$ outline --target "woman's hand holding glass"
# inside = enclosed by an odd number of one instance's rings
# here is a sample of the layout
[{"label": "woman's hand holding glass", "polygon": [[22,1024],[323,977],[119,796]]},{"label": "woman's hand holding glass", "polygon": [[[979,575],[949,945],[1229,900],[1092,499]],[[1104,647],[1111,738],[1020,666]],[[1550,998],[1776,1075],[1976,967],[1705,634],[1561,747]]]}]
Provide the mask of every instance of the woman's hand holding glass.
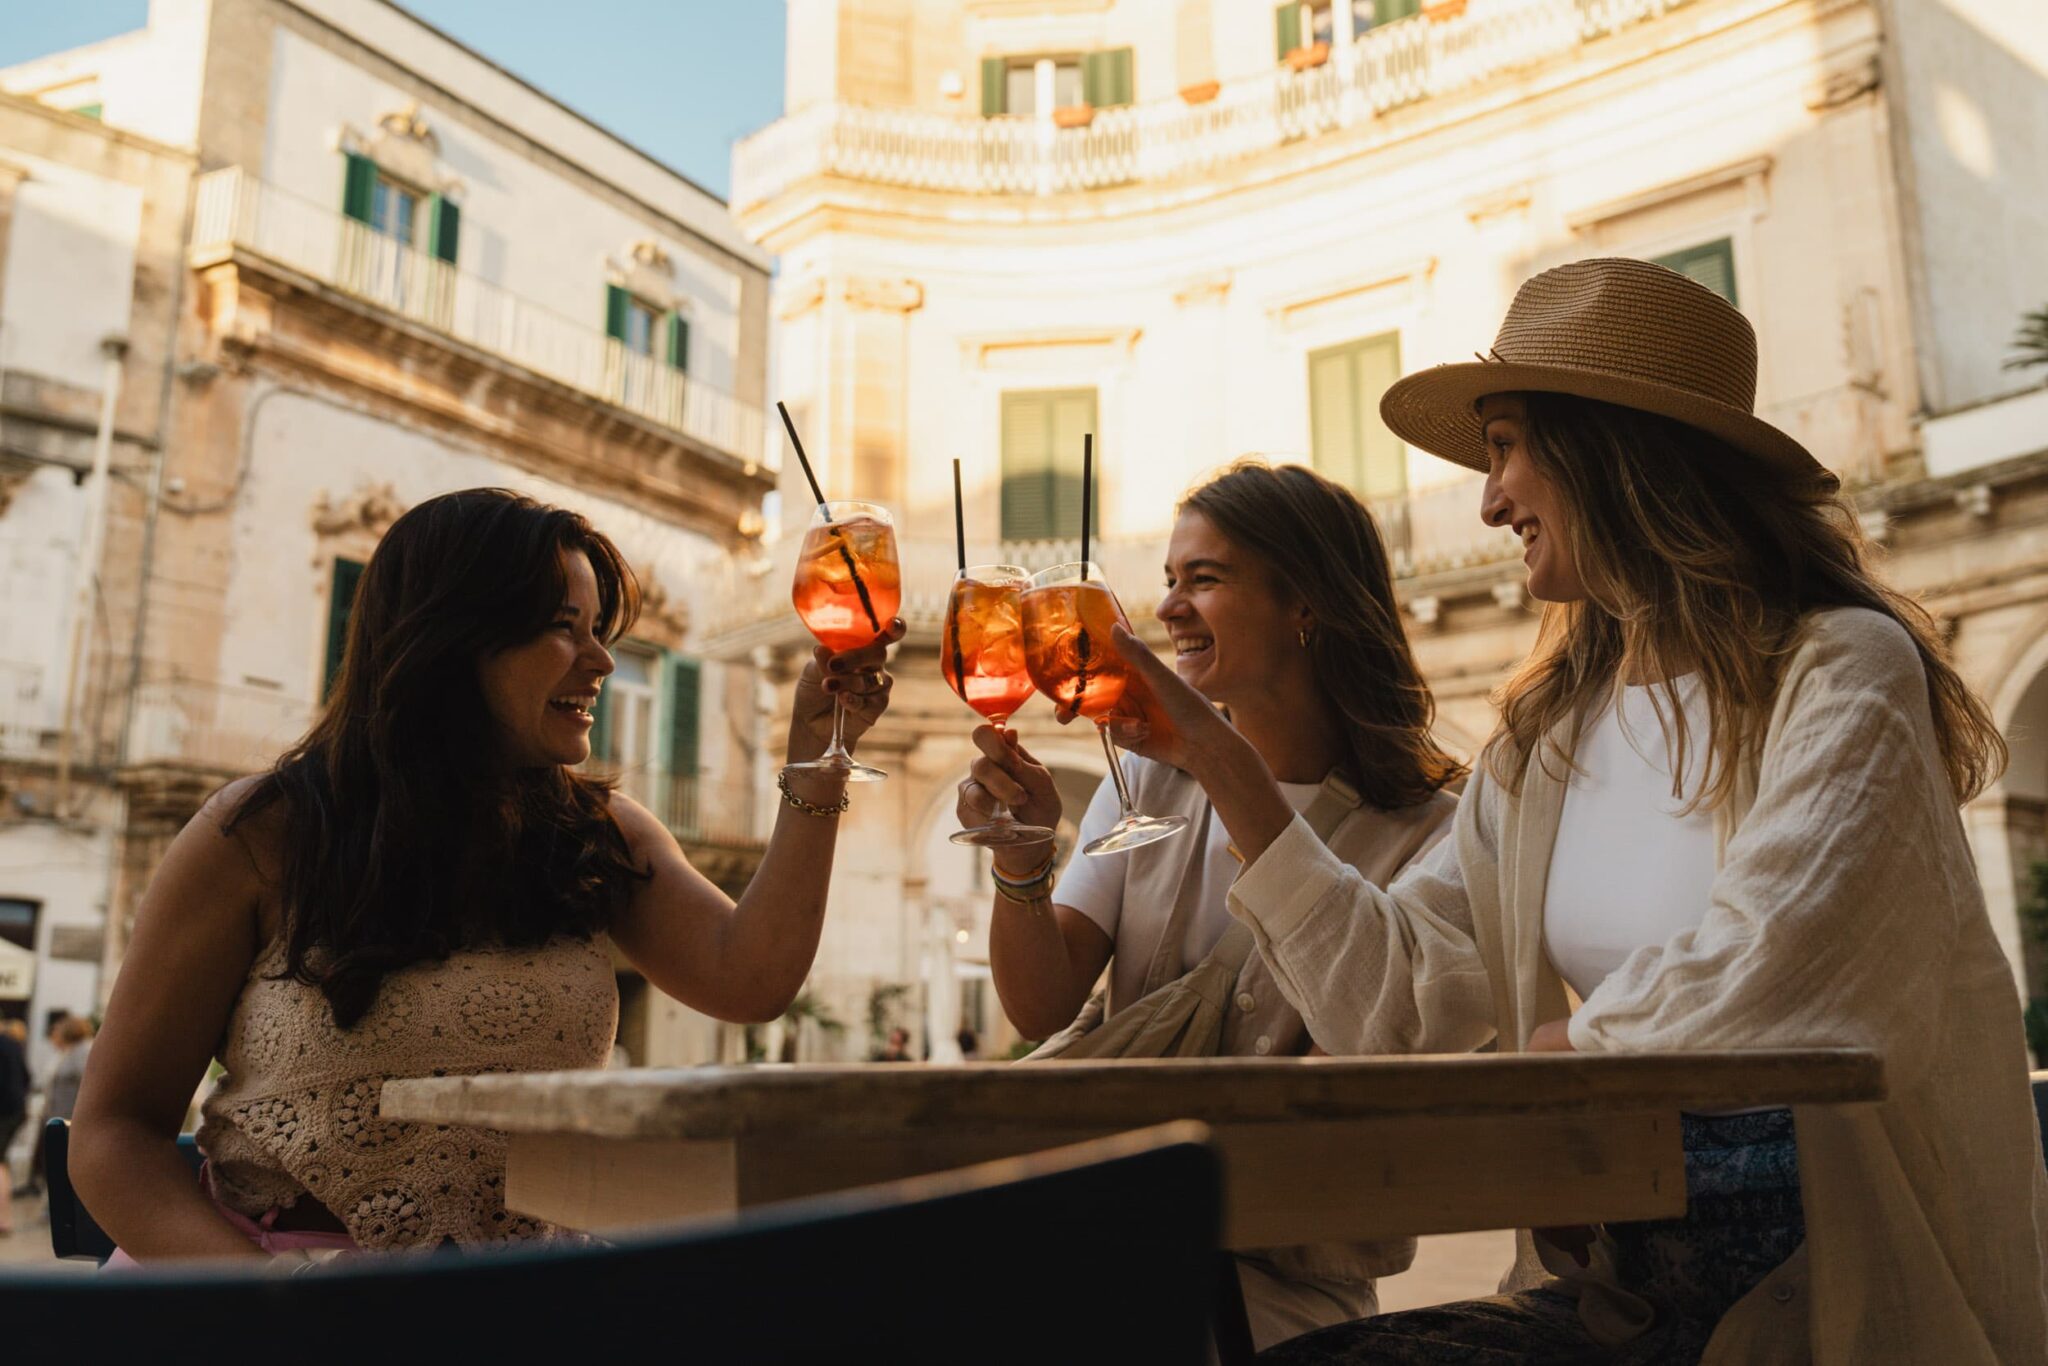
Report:
[{"label": "woman's hand holding glass", "polygon": [[833,736],[835,704],[843,705],[842,740],[850,746],[878,721],[888,706],[894,679],[886,670],[888,647],[902,638],[906,628],[901,618],[892,618],[882,636],[862,647],[835,653],[823,646],[816,646],[798,681],[794,697],[788,758],[794,763],[813,759],[826,752]]},{"label": "woman's hand holding glass", "polygon": [[[962,826],[971,828],[989,823],[999,808],[1006,806],[1019,824],[1056,830],[1063,809],[1051,772],[1018,743],[1015,733],[986,725],[975,728],[972,737],[981,754],[971,764],[969,777],[960,784],[956,812]],[[1043,862],[1049,840],[998,847],[995,856],[998,865],[1008,872],[1025,872]]]}]

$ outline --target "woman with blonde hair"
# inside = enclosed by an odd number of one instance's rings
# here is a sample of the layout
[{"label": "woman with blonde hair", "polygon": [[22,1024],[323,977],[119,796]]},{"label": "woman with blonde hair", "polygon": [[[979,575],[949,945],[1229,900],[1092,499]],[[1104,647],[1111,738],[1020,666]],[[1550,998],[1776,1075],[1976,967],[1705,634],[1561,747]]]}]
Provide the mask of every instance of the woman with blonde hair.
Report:
[{"label": "woman with blonde hair", "polygon": [[1958,808],[1996,776],[2005,748],[1925,611],[1877,577],[1837,481],[1794,440],[1754,416],[1755,336],[1739,312],[1703,286],[1643,261],[1591,259],[1525,282],[1487,358],[1412,375],[1388,391],[1382,415],[1408,442],[1484,473],[1483,520],[1516,531],[1543,620],[1534,654],[1499,691],[1502,721],[1462,799],[1453,835],[1392,884],[1375,884],[1332,858],[1302,827],[1239,737],[1126,634],[1117,646],[1146,676],[1168,725],[1129,726],[1126,741],[1199,777],[1248,864],[1230,899],[1284,992],[1331,1051],[1576,1050],[1596,1053],[1857,1045],[1883,1054],[1889,1098],[1877,1105],[1683,1117],[1689,1212],[1681,1219],[1537,1233],[1507,1295],[1336,1325],[1270,1352],[1273,1362],[2042,1361],[2048,1354],[2042,1249],[2048,1195],[2011,972],[1989,924]]}]

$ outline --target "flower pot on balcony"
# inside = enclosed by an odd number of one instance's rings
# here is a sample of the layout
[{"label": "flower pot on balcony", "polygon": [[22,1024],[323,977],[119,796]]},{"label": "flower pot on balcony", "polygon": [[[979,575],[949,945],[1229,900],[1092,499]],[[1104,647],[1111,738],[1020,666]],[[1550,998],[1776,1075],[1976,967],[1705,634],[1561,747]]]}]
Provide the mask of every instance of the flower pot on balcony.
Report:
[{"label": "flower pot on balcony", "polygon": [[1184,102],[1191,105],[1209,102],[1215,99],[1220,92],[1220,82],[1213,79],[1181,88],[1179,93]]},{"label": "flower pot on balcony", "polygon": [[1444,22],[1464,15],[1467,8],[1468,0],[1430,0],[1423,5],[1422,13],[1431,22]]},{"label": "flower pot on balcony", "polygon": [[1064,129],[1085,128],[1091,124],[1095,113],[1093,106],[1082,105],[1057,108],[1053,111],[1052,120],[1056,127]]},{"label": "flower pot on balcony", "polygon": [[1325,64],[1329,58],[1330,45],[1321,41],[1313,44],[1296,48],[1288,53],[1285,60],[1288,66],[1295,71],[1305,71]]}]

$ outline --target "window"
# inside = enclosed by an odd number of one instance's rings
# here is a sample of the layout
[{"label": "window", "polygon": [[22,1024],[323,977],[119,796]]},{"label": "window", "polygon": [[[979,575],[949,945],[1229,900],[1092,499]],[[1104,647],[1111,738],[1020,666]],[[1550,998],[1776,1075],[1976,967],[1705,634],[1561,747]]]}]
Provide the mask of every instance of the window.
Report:
[{"label": "window", "polygon": [[[1081,523],[1081,458],[1084,435],[1097,430],[1097,395],[1094,389],[1006,392],[1001,400],[1002,500],[1001,534],[1004,540],[1040,540],[1078,537]],[[1100,499],[1094,501],[1091,534],[1100,528]]]},{"label": "window", "polygon": [[0,1019],[26,1019],[33,989],[37,961],[35,953],[37,924],[40,907],[38,902],[0,897]]},{"label": "window", "polygon": [[1399,496],[1406,492],[1406,453],[1404,444],[1387,429],[1379,417],[1379,400],[1400,375],[1399,334],[1389,333],[1310,353],[1308,357],[1313,460],[1316,471],[1369,499]]},{"label": "window", "polygon": [[1655,263],[1679,272],[1719,294],[1731,304],[1739,307],[1736,288],[1731,239],[1724,238],[1651,259]]},{"label": "window", "polygon": [[1082,105],[1103,108],[1124,106],[1134,102],[1133,50],[1127,47],[1078,55],[993,57],[983,61],[983,114],[1027,117]]},{"label": "window", "polygon": [[1336,38],[1336,16],[1349,9],[1352,36],[1362,35],[1376,26],[1412,16],[1419,12],[1421,0],[1313,0],[1309,2],[1283,4],[1276,11],[1276,45],[1278,57],[1282,59],[1298,48],[1317,44],[1334,45]]},{"label": "window", "polygon": [[656,351],[656,338],[661,324],[661,314],[651,306],[636,298],[629,297],[627,301],[626,316],[622,339],[627,350],[642,356],[653,357]]},{"label": "window", "polygon": [[675,785],[692,781],[700,770],[701,663],[697,660],[626,641],[612,648],[616,668],[601,686],[590,735],[592,765],[620,774],[624,788],[674,828],[680,815],[691,807]]},{"label": "window", "polygon": [[354,596],[364,568],[363,563],[337,557],[333,563],[325,659],[321,694],[324,701],[332,687],[343,661]]},{"label": "window", "polygon": [[409,246],[417,245],[419,232],[423,219],[420,209],[422,195],[386,176],[380,174],[374,183],[369,223],[374,230]]},{"label": "window", "polygon": [[430,193],[388,175],[371,158],[347,152],[344,165],[343,215],[370,230],[343,233],[341,280],[382,303],[445,326],[453,299],[452,274],[432,268],[421,259],[420,252],[452,267],[456,260],[460,234],[460,207],[442,195]]}]

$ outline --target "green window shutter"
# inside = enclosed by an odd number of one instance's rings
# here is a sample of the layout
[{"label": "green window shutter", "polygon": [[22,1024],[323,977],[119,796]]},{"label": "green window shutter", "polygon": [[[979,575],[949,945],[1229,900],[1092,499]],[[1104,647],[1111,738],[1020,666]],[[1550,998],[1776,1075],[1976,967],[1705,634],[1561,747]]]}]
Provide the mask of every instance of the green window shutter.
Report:
[{"label": "green window shutter", "polygon": [[592,724],[589,732],[590,762],[601,764],[609,763],[612,758],[610,752],[611,740],[610,693],[600,685],[599,696],[591,708]]},{"label": "green window shutter", "polygon": [[1394,332],[1312,353],[1309,358],[1312,460],[1317,471],[1368,499],[1395,497],[1406,491],[1406,451],[1402,442],[1385,426],[1379,415],[1379,400],[1400,375],[1399,336]]},{"label": "green window shutter", "polygon": [[1276,11],[1276,44],[1279,58],[1283,59],[1302,45],[1299,3],[1289,3],[1280,6]]},{"label": "green window shutter", "polygon": [[679,312],[672,312],[668,315],[666,359],[671,368],[684,372],[688,371],[689,329],[688,320]]},{"label": "green window shutter", "polygon": [[1668,255],[1652,258],[1653,262],[1679,272],[1719,294],[1731,304],[1739,307],[1736,290],[1731,239],[1724,238]]},{"label": "green window shutter", "polygon": [[1084,101],[1097,108],[1119,107],[1133,103],[1133,50],[1127,47],[1088,53],[1082,59]]},{"label": "green window shutter", "polygon": [[1006,97],[1007,64],[1003,57],[984,58],[981,63],[981,102],[983,117],[1005,114]]},{"label": "green window shutter", "polygon": [[700,769],[700,723],[702,668],[700,661],[673,652],[665,654],[665,669],[668,682],[669,729],[667,739],[667,772],[676,777],[694,777]]},{"label": "green window shutter", "polygon": [[1419,13],[1421,0],[1376,0],[1376,18],[1379,23],[1386,23],[1401,19],[1412,17]]},{"label": "green window shutter", "polygon": [[625,336],[629,296],[627,291],[619,285],[607,284],[606,289],[605,326],[607,336],[615,340],[623,341]]},{"label": "green window shutter", "polygon": [[372,218],[374,194],[377,178],[377,166],[372,160],[354,153],[345,153],[343,208],[345,216],[368,224]]},{"label": "green window shutter", "polygon": [[74,108],[69,112],[88,118],[99,120],[103,119],[103,103],[91,103]]},{"label": "green window shutter", "polygon": [[[1014,392],[1002,395],[1002,535],[1005,540],[1037,540],[1077,537],[1080,527],[1081,491],[1081,453],[1084,435],[1097,430],[1097,395],[1093,389],[1081,390]],[[1093,509],[1091,532],[1101,527],[1099,499]]]},{"label": "green window shutter", "polygon": [[434,257],[452,265],[456,261],[459,241],[460,221],[459,206],[436,193],[431,199],[429,205],[429,241]]},{"label": "green window shutter", "polygon": [[326,698],[338,674],[344,655],[354,596],[364,568],[362,563],[337,557],[333,564],[325,665],[321,698]]}]

